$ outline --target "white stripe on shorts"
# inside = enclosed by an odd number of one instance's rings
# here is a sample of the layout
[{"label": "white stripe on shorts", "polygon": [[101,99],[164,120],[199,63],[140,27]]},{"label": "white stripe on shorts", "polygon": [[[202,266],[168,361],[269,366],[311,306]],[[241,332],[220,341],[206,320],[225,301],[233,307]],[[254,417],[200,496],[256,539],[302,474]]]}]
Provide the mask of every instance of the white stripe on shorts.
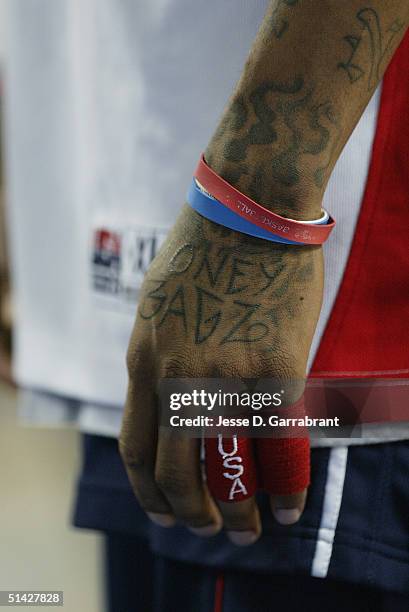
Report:
[{"label": "white stripe on shorts", "polygon": [[341,504],[347,463],[348,451],[348,447],[335,447],[331,449],[327,470],[327,476],[321,520],[311,571],[311,575],[315,577],[326,578],[332,554],[333,545]]}]

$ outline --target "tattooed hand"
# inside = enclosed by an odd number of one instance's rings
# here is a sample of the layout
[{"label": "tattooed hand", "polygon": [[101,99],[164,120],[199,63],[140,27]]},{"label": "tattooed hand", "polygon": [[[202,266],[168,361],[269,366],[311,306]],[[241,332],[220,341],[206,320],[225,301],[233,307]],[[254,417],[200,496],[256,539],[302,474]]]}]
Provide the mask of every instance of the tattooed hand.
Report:
[{"label": "tattooed hand", "polygon": [[[128,352],[129,388],[120,446],[133,488],[142,506],[153,520],[164,526],[171,526],[176,518],[201,535],[211,535],[219,530],[222,522],[233,540],[243,542],[243,532],[252,534],[249,542],[260,534],[260,522],[254,498],[233,504],[221,503],[216,507],[200,475],[199,440],[182,437],[164,428],[158,428],[154,398],[157,379],[173,377],[246,377],[303,378],[312,337],[320,309],[322,290],[322,256],[320,247],[298,247],[275,244],[230,231],[203,218],[187,206],[183,210],[170,236],[151,266],[145,279],[136,322]],[[282,507],[303,509],[304,492],[284,499],[276,497],[272,499],[273,510]]]},{"label": "tattooed hand", "polygon": [[[157,425],[154,395],[157,381],[162,378],[218,377],[239,378],[304,378],[310,345],[320,308],[322,292],[322,254],[320,248],[278,245],[226,230],[198,216],[189,208],[184,208],[168,240],[148,272],[129,349],[129,389],[120,447],[135,493],[150,517],[161,525],[171,526],[177,518],[200,535],[211,535],[219,530],[223,522],[233,542],[250,544],[260,533],[260,520],[254,499],[216,505],[201,477],[198,441],[178,437]],[[406,0],[372,0],[370,8],[356,0],[339,3],[332,0],[271,0],[238,83],[204,156],[209,164],[224,179],[274,212],[296,219],[314,219],[319,217],[325,187],[339,155],[383,74],[408,25],[409,11]],[[277,519],[283,516],[282,508],[293,509],[293,523],[302,511],[306,492],[282,498],[273,495],[270,502]]]}]

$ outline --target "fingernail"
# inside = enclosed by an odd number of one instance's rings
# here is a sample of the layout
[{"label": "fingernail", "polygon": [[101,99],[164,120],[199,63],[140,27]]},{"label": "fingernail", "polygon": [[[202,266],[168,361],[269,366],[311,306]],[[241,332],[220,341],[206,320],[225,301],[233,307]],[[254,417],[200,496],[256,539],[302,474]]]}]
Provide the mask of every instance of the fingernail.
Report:
[{"label": "fingernail", "polygon": [[285,525],[290,525],[296,523],[299,519],[301,515],[301,511],[296,508],[290,509],[278,508],[274,510],[274,515],[276,519],[280,524]]},{"label": "fingernail", "polygon": [[258,534],[253,531],[228,531],[227,534],[232,543],[238,546],[245,546],[253,544],[258,538]]},{"label": "fingernail", "polygon": [[188,527],[189,531],[196,535],[200,537],[210,537],[216,535],[220,530],[221,526],[217,524],[211,523],[211,524],[201,527]]},{"label": "fingernail", "polygon": [[173,516],[168,514],[162,513],[147,513],[148,518],[153,522],[159,526],[166,528],[171,527],[175,525],[175,520]]}]

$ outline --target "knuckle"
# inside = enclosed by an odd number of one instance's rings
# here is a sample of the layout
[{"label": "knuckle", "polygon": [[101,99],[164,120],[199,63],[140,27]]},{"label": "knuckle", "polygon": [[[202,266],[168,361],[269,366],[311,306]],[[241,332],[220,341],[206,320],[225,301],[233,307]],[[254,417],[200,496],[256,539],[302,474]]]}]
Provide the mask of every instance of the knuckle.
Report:
[{"label": "knuckle", "polygon": [[149,468],[149,464],[146,453],[142,450],[134,447],[130,447],[124,438],[119,438],[119,449],[120,455],[126,467],[136,472],[140,472],[145,471]]},{"label": "knuckle", "polygon": [[224,522],[226,529],[233,530],[242,530],[246,529],[250,525],[252,525],[251,515],[248,512],[244,513],[236,512],[238,513],[229,513],[226,517],[226,515],[223,516]]},{"label": "knuckle", "polygon": [[219,372],[221,376],[237,377],[280,378],[286,379],[297,376],[297,372],[302,370],[296,362],[295,358],[291,355],[286,353],[282,350],[270,350],[258,351],[242,348],[241,350],[226,356],[221,362],[220,358],[215,364],[214,371]]},{"label": "knuckle", "polygon": [[190,374],[191,368],[189,365],[186,355],[175,355],[166,358],[161,365],[160,374],[160,378],[181,378]]},{"label": "knuckle", "polygon": [[141,507],[145,512],[150,513],[160,513],[168,510],[163,507],[163,503],[159,503],[157,496],[149,490],[139,488],[135,493]]},{"label": "knuckle", "polygon": [[135,496],[138,501],[140,506],[144,512],[151,513],[160,513],[165,511],[168,509],[163,507],[163,503],[159,500],[157,494],[148,487],[144,486],[139,482],[135,483],[134,480],[131,484]]},{"label": "knuckle", "polygon": [[287,352],[282,348],[279,350],[273,351],[270,356],[270,370],[276,379],[288,380],[300,376],[300,373],[304,374],[305,370],[305,366],[301,366],[297,362],[297,360],[291,352]]},{"label": "knuckle", "polygon": [[174,468],[166,468],[160,467],[156,473],[156,482],[160,489],[164,491],[168,496],[176,498],[181,501],[189,497],[192,491],[192,488],[189,477],[185,472]]},{"label": "knuckle", "polygon": [[185,523],[193,527],[200,527],[209,524],[211,518],[209,514],[205,512],[202,508],[188,509],[178,512],[178,518]]}]

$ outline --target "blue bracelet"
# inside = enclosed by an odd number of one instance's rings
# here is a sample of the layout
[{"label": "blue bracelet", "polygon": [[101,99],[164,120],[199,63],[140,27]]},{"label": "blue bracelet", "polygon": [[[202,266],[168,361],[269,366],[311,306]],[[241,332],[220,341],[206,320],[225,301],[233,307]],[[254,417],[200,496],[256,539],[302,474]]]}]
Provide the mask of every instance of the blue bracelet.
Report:
[{"label": "blue bracelet", "polygon": [[295,245],[303,245],[303,243],[288,240],[261,228],[253,224],[229,209],[199,187],[194,178],[187,194],[187,201],[193,209],[206,218],[218,224],[248,235],[274,242]]}]

